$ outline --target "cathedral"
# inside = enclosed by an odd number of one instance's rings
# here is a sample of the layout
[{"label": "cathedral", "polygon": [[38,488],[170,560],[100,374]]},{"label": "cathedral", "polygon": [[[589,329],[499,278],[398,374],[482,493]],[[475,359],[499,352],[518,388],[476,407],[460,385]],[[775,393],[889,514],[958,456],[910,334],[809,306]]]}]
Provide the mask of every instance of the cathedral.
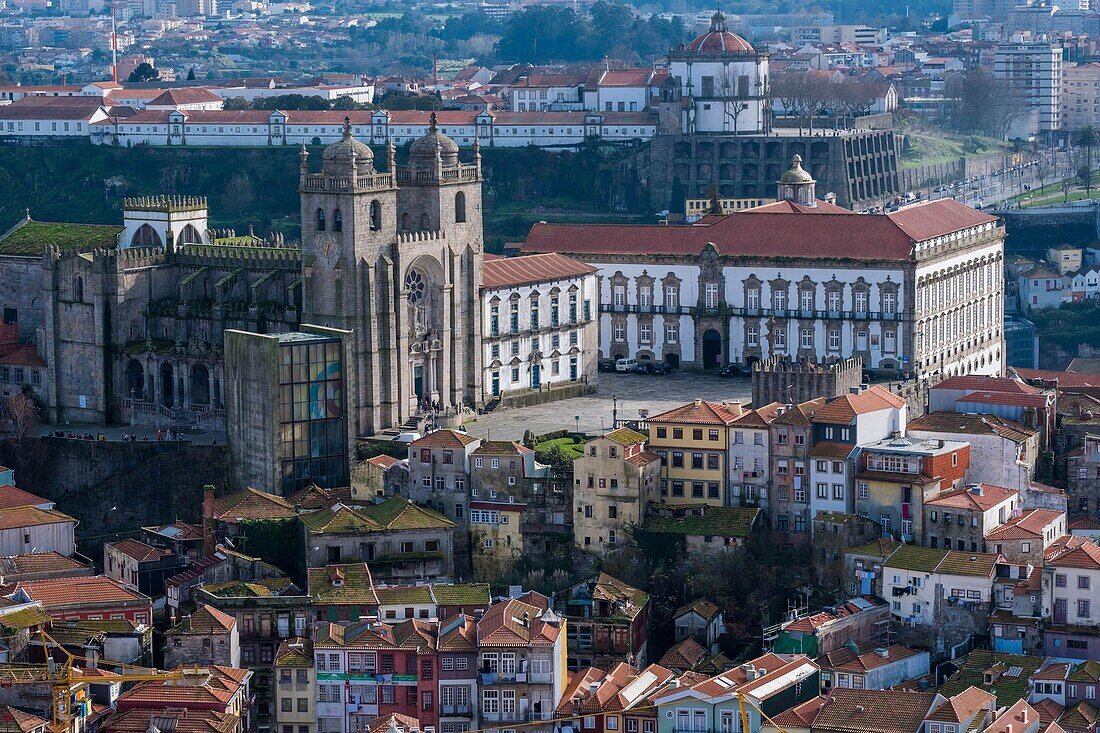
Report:
[{"label": "cathedral", "polygon": [[480,152],[475,141],[472,163],[461,163],[457,144],[438,130],[434,114],[428,133],[412,143],[407,166],[397,167],[393,145],[389,145],[385,172],[376,169],[372,148],[353,138],[347,122],[342,139],[324,149],[320,171],[311,173],[307,152],[302,152],[300,181],[305,322],[353,331],[348,391],[356,396],[349,416],[354,434],[366,435],[403,423],[426,408],[451,416],[476,408],[482,398],[480,287],[483,267],[482,184]]},{"label": "cathedral", "polygon": [[[371,148],[353,138],[346,122],[342,139],[325,148],[315,172],[304,148],[300,156],[301,244],[207,227],[207,201],[201,197],[155,196],[125,199],[122,226],[38,222],[29,215],[0,236],[0,297],[5,331],[22,344],[32,344],[43,366],[24,378],[45,401],[49,422],[148,425],[191,425],[213,430],[224,429],[227,370],[224,361],[224,333],[228,329],[257,333],[284,333],[307,323],[350,331],[349,368],[344,380],[350,433],[367,436],[408,423],[410,427],[428,411],[459,422],[486,401],[481,316],[483,245],[480,153],[475,144],[472,163],[460,162],[457,144],[438,130],[433,117],[429,132],[412,144],[407,165],[398,168],[392,144],[383,170],[377,170]],[[22,385],[3,383],[7,393]]]}]

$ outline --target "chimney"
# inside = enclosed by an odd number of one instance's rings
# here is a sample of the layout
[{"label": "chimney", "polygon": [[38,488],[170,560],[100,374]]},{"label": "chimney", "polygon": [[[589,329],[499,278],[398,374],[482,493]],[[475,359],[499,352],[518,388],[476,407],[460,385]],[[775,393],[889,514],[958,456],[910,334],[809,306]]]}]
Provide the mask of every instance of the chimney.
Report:
[{"label": "chimney", "polygon": [[203,527],[203,552],[205,556],[211,556],[215,551],[215,540],[216,522],[214,512],[214,485],[207,484],[203,486],[203,503],[202,507]]},{"label": "chimney", "polygon": [[523,615],[523,624],[524,628],[530,628],[530,613],[525,611]]},{"label": "chimney", "polygon": [[876,654],[880,657],[884,659],[889,659],[889,649],[885,647],[880,647],[875,649]]},{"label": "chimney", "polygon": [[693,401],[694,406],[697,407],[701,406],[702,402],[702,398],[695,398]]},{"label": "chimney", "polygon": [[741,669],[746,676],[746,680],[754,680],[756,677],[756,671],[751,663],[746,663],[741,665]]},{"label": "chimney", "polygon": [[970,487],[971,493],[977,496],[981,496],[983,492],[981,484],[975,484]]}]

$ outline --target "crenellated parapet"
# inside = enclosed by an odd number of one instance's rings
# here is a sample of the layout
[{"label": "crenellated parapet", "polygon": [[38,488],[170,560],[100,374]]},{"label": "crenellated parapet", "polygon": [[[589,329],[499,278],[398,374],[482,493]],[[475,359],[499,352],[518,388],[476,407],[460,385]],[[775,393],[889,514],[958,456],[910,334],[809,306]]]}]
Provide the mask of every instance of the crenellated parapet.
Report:
[{"label": "crenellated parapet", "polygon": [[129,197],[123,199],[122,207],[124,211],[156,212],[171,213],[177,212],[206,210],[208,207],[207,198],[198,196],[158,195],[153,196]]},{"label": "crenellated parapet", "polygon": [[445,230],[421,230],[417,231],[404,232],[397,235],[397,244],[443,240],[447,237]]}]

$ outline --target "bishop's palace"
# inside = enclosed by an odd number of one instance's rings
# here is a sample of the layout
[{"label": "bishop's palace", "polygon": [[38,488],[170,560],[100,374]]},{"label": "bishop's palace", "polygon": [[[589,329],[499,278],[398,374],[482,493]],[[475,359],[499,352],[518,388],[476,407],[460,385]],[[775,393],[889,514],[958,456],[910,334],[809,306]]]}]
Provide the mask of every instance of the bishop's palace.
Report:
[{"label": "bishop's palace", "polygon": [[464,163],[457,144],[433,123],[399,166],[391,144],[383,167],[347,123],[341,139],[325,148],[318,167],[302,149],[300,170],[301,244],[209,229],[204,198],[157,196],[124,200],[122,226],[57,224],[26,218],[0,237],[0,302],[4,317],[0,385],[8,395],[28,383],[47,405],[50,422],[225,426],[228,408],[230,446],[244,482],[284,493],[315,481],[346,482],[346,454],[356,437],[460,422],[484,408],[574,396],[595,388],[598,358],[664,361],[681,369],[707,369],[779,356],[820,362],[858,355],[865,366],[915,375],[1001,374],[1003,361],[1003,229],[997,219],[946,199],[883,215],[860,215],[816,198],[814,178],[802,168],[799,148],[777,186],[778,202],[681,226],[536,225],[509,258],[484,253],[481,162],[476,141]]}]

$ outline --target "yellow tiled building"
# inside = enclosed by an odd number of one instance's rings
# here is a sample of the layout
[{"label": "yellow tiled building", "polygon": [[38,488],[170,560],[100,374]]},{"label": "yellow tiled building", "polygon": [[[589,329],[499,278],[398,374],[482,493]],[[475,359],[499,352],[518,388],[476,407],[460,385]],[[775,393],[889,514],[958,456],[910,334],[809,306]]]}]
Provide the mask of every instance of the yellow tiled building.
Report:
[{"label": "yellow tiled building", "polygon": [[649,449],[659,455],[662,462],[660,488],[663,501],[668,504],[706,504],[719,507],[727,505],[729,441],[729,427],[743,412],[740,403],[716,403],[697,399],[690,403],[649,418]]},{"label": "yellow tiled building", "polygon": [[523,552],[523,539],[521,531],[521,518],[527,504],[505,501],[486,501],[476,500],[469,503],[469,514],[472,561],[476,578],[494,578],[507,571]]}]

